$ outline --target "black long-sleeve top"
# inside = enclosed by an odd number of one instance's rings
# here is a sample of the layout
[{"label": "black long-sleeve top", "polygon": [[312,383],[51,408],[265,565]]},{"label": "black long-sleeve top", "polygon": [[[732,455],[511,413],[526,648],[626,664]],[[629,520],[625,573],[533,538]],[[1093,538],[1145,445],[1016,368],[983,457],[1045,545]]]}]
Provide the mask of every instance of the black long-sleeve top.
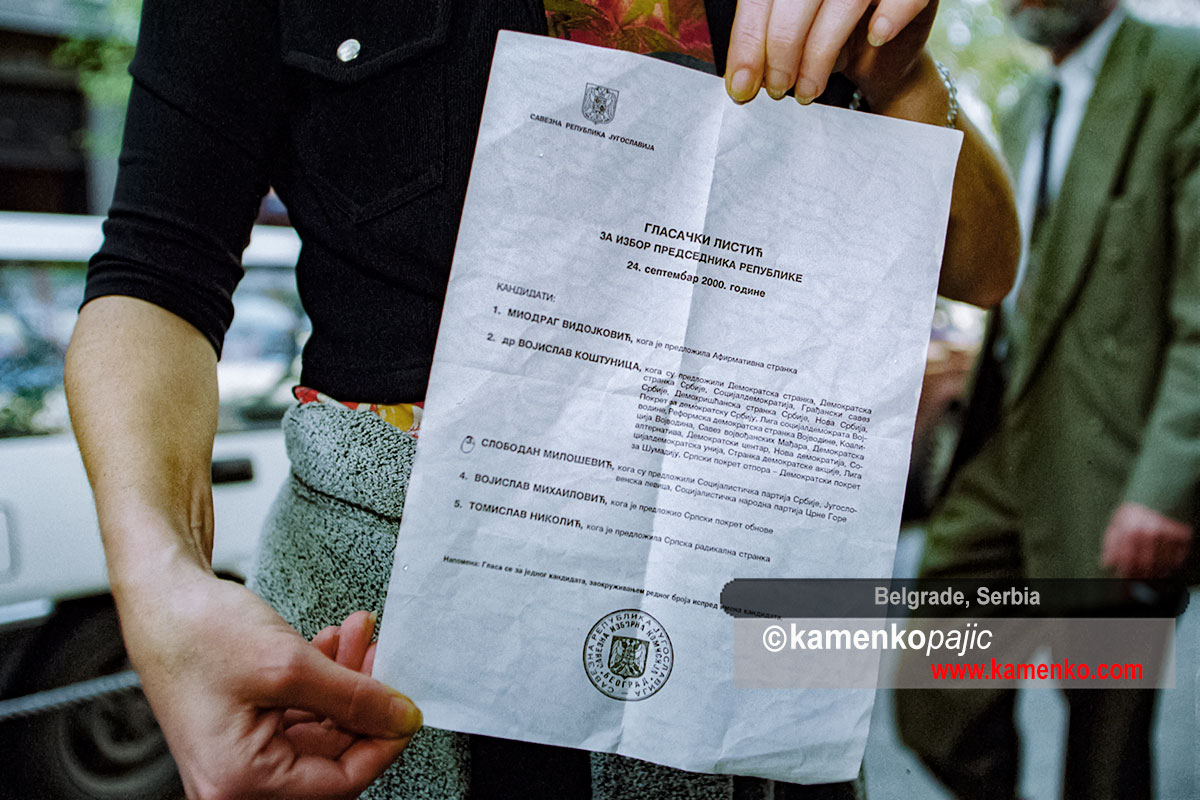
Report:
[{"label": "black long-sleeve top", "polygon": [[[262,195],[272,185],[285,203],[303,244],[296,270],[300,297],[313,325],[303,356],[302,382],[337,398],[385,403],[420,400],[426,387],[495,39],[500,29],[545,33],[544,0],[197,0],[187,3],[145,0],[119,172],[102,248],[90,262],[84,302],[116,293],[160,305],[197,327],[219,352],[234,311],[230,297],[242,274],[240,263]],[[718,74],[722,73],[736,0],[710,0],[706,4]],[[344,61],[338,50],[351,38],[359,44],[355,57]]]}]

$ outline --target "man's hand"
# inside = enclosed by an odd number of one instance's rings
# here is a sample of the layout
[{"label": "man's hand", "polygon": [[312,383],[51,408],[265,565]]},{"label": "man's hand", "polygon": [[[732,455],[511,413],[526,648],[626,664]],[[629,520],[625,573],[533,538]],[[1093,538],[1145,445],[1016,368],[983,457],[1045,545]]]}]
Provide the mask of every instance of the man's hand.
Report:
[{"label": "man's hand", "polygon": [[422,721],[411,701],[368,676],[373,660],[373,617],[358,611],[338,627],[324,630],[310,645],[257,597],[240,585],[200,575],[172,587],[164,607],[122,617],[129,649],[149,699],[175,757],[189,798],[356,798],[404,749]]},{"label": "man's hand", "polygon": [[1126,501],[1113,514],[1104,536],[1101,563],[1122,578],[1143,579],[1167,577],[1182,565],[1190,550],[1194,533],[1192,526],[1164,516],[1146,506]]},{"label": "man's hand", "polygon": [[795,85],[795,98],[806,104],[822,93],[832,72],[845,71],[874,105],[884,102],[904,84],[923,49],[936,12],[937,0],[880,0],[871,13],[872,0],[739,0],[731,34],[725,80],[730,97],[740,102],[751,100],[762,86],[777,100]]}]

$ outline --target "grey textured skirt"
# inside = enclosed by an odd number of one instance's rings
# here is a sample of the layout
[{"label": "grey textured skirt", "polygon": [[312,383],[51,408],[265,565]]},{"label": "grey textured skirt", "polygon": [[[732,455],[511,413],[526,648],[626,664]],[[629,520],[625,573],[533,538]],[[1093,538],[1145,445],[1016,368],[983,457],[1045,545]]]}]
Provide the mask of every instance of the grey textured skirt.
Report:
[{"label": "grey textured skirt", "polygon": [[[373,414],[332,404],[311,403],[291,408],[282,421],[292,474],[275,502],[265,530],[251,587],[272,606],[307,639],[356,610],[382,611],[416,440]],[[853,800],[862,796],[854,784],[800,787],[766,781],[689,773],[609,754],[590,755],[592,796],[596,800],[667,798],[685,800],[835,800]],[[361,796],[370,800],[464,800],[471,795],[470,747],[467,735],[427,728],[420,731],[400,759]]]}]

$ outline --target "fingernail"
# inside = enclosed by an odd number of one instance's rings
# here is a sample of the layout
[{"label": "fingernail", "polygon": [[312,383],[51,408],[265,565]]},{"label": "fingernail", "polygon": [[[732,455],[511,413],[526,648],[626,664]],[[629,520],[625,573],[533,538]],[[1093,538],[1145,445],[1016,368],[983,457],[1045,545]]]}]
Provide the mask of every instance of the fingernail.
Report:
[{"label": "fingernail", "polygon": [[402,737],[411,736],[423,726],[423,717],[422,713],[409,698],[402,694],[393,690],[392,713],[391,725],[393,732]]},{"label": "fingernail", "polygon": [[894,27],[891,21],[885,17],[877,16],[872,22],[868,37],[868,41],[872,46],[877,47],[881,46],[886,43],[891,39],[894,32]]},{"label": "fingernail", "polygon": [[757,79],[751,70],[743,68],[735,72],[731,80],[730,85],[731,94],[735,100],[742,101],[751,100],[758,89]]},{"label": "fingernail", "polygon": [[786,94],[789,81],[789,76],[781,70],[771,69],[768,73],[766,83],[766,89],[769,95],[774,99],[779,100]]},{"label": "fingernail", "polygon": [[795,98],[802,104],[806,105],[812,102],[815,97],[819,94],[819,90],[816,84],[809,79],[802,78],[796,85]]},{"label": "fingernail", "polygon": [[373,632],[377,624],[378,618],[378,611],[371,611],[367,619],[367,623],[370,630]]}]

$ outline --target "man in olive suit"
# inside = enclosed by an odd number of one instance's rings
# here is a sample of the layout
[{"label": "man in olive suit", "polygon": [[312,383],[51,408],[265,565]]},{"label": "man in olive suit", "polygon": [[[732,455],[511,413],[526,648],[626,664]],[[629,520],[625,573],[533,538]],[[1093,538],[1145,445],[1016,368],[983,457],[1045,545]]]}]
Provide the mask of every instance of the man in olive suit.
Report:
[{"label": "man in olive suit", "polygon": [[[929,526],[921,574],[931,577],[1021,578],[1172,577],[1192,563],[1200,484],[1200,35],[1197,31],[1152,26],[1130,16],[1112,0],[1005,0],[1016,31],[1049,51],[1054,67],[1028,88],[1000,133],[1017,185],[1026,250],[1015,288],[993,315],[950,485]],[[1012,690],[958,689],[896,692],[900,734],[944,784],[961,798],[1016,798],[1018,767]],[[1068,690],[1070,717],[1065,784],[1067,798],[1138,800],[1150,796],[1153,690]]]}]

